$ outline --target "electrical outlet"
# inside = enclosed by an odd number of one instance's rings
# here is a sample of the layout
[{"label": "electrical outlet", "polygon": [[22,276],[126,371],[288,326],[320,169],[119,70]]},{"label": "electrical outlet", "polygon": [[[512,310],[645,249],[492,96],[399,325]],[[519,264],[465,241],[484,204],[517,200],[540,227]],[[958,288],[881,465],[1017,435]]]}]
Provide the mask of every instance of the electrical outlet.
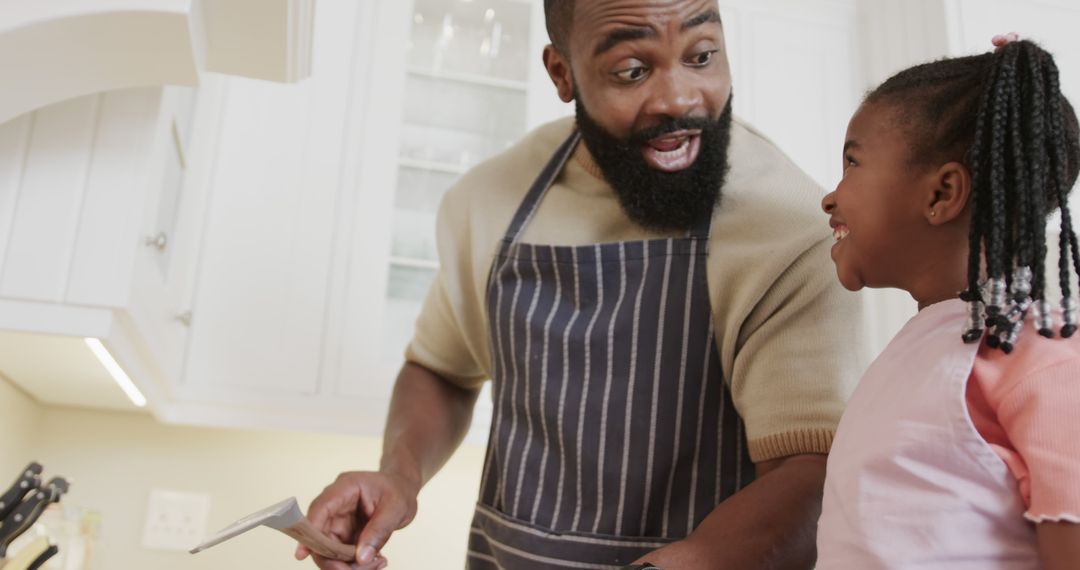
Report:
[{"label": "electrical outlet", "polygon": [[150,549],[177,551],[186,551],[203,539],[206,532],[206,523],[210,505],[210,495],[158,489],[152,489],[149,498],[142,542],[144,547]]}]

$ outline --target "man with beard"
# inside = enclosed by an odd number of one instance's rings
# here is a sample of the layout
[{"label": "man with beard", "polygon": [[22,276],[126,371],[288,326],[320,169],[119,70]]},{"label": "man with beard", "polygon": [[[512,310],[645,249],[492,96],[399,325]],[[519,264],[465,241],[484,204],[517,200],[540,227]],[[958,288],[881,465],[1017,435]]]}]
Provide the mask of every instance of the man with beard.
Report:
[{"label": "man with beard", "polygon": [[[470,540],[467,567],[476,569],[611,568],[648,561],[662,568],[810,568],[814,559],[814,538],[829,445],[851,384],[858,374],[859,315],[833,279],[828,253],[830,241],[815,213],[822,191],[765,138],[732,117],[731,80],[716,0],[546,0],[545,5],[550,40],[543,59],[560,97],[577,105],[577,117],[542,126],[508,151],[471,170],[443,199],[438,225],[441,268],[425,305],[393,395],[380,471],[344,473],[313,502],[308,514],[316,525],[356,545],[359,568],[379,568],[387,563],[379,551],[393,532],[413,520],[418,491],[446,461],[465,435],[481,382],[492,377],[495,413]],[[347,564],[317,558],[320,568],[344,570]]]}]

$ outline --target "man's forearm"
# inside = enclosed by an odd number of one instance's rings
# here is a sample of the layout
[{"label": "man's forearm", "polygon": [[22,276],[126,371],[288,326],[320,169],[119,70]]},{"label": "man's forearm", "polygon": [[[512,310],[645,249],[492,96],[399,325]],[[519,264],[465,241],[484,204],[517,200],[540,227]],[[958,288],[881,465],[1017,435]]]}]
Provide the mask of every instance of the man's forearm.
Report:
[{"label": "man's forearm", "polygon": [[406,363],[396,381],[387,422],[380,470],[407,478],[420,488],[444,465],[462,441],[469,428],[478,390],[465,390],[454,385],[427,369],[412,363]]},{"label": "man's forearm", "polygon": [[813,568],[816,556],[816,525],[820,514],[826,463],[824,455],[802,455],[757,464],[757,480],[716,507],[687,539],[674,543],[649,554],[637,562],[648,561],[663,569],[688,570],[719,568],[725,570],[800,570]]},{"label": "man's forearm", "polygon": [[692,550],[701,554],[703,564],[685,567],[768,570],[808,569],[813,567],[816,556],[816,529],[821,507],[826,462],[824,455],[803,455],[758,465],[759,476],[756,481],[717,507],[691,535]]}]

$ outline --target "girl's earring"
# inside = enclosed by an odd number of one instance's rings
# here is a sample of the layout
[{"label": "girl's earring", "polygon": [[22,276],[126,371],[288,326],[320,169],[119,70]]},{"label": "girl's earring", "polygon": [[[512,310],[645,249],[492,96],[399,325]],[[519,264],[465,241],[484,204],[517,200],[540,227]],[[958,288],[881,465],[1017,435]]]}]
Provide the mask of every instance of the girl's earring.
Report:
[{"label": "girl's earring", "polygon": [[930,213],[931,218],[932,217],[936,217],[936,211],[932,210]]}]

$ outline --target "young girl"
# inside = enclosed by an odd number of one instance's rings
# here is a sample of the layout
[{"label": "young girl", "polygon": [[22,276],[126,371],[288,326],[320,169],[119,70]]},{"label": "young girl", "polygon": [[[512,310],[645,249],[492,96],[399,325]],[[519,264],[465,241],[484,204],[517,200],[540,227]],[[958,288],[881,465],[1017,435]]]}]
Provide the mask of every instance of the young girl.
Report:
[{"label": "young girl", "polygon": [[[818,569],[1080,569],[1080,353],[1073,269],[1080,273],[1080,252],[1066,200],[1080,167],[1077,118],[1060,91],[1057,69],[1051,56],[1030,41],[1018,41],[990,54],[936,61],[903,71],[870,93],[850,122],[844,149],[844,175],[836,190],[822,201],[837,241],[831,253],[840,279],[846,288],[893,287],[909,291],[921,308],[867,371],[844,414],[830,454],[818,541]],[[1061,208],[1059,283],[1063,294],[1062,311],[1053,310],[1044,279],[1047,216]]]}]

